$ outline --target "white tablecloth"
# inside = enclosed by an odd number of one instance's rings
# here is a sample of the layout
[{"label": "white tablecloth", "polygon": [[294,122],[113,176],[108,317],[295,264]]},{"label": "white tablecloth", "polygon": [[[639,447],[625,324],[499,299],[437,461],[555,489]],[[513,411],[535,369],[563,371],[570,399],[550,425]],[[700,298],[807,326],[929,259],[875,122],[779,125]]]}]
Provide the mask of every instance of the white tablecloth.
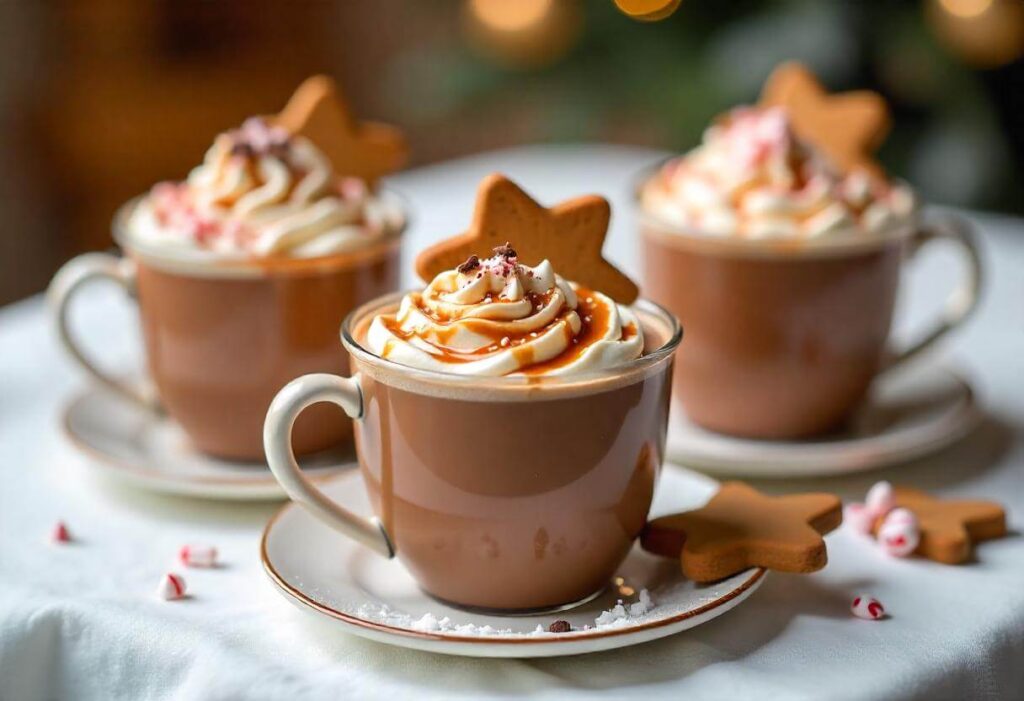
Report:
[{"label": "white tablecloth", "polygon": [[[261,572],[257,556],[258,535],[274,505],[233,505],[157,496],[107,482],[95,476],[57,430],[57,409],[84,380],[60,355],[41,299],[35,298],[0,311],[0,699],[325,698],[637,697],[646,699],[763,698],[1022,698],[1024,694],[1024,540],[1018,535],[982,546],[977,563],[961,567],[887,559],[867,542],[843,530],[829,537],[830,565],[812,576],[773,575],[745,605],[696,630],[634,648],[580,657],[534,661],[472,660],[431,655],[368,642],[309,619],[280,598]],[[856,499],[880,477],[915,484],[946,494],[998,498],[1009,507],[1011,527],[1019,528],[1024,511],[1024,346],[1024,221],[977,215],[990,280],[981,311],[943,352],[969,374],[983,398],[988,418],[977,432],[943,454],[879,472],[822,482],[765,483],[772,490],[827,488]],[[503,170],[548,203],[584,192],[600,192],[615,202],[609,257],[634,270],[626,185],[637,168],[658,158],[655,152],[615,147],[537,147],[498,152],[410,172],[393,180],[415,207],[415,225],[408,242],[407,259],[427,241],[459,232],[469,220],[477,180],[493,170]],[[122,359],[132,357],[137,336],[125,331],[133,316],[115,290],[96,290],[75,312],[94,344]],[[161,574],[174,565],[175,549],[186,541],[214,542],[223,553],[223,569],[185,572],[196,597],[169,605],[151,594]],[[935,254],[908,275],[911,317],[933,310],[957,273],[951,256]],[[852,595],[865,590],[880,598],[892,617],[876,624],[851,618],[847,609]],[[46,544],[47,532],[57,519],[65,519],[78,540],[65,548]]]}]

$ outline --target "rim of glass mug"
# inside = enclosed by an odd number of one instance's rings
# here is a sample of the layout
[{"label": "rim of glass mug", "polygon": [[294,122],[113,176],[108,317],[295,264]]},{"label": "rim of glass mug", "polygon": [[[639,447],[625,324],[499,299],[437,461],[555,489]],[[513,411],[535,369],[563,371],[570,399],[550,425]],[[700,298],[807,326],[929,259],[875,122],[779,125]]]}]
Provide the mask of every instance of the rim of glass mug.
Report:
[{"label": "rim of glass mug", "polygon": [[343,346],[357,362],[359,372],[393,387],[418,393],[480,401],[491,399],[498,401],[533,401],[545,399],[558,399],[606,391],[640,381],[658,371],[663,364],[671,359],[683,336],[683,329],[678,319],[660,304],[640,298],[630,307],[643,319],[663,326],[667,340],[657,348],[633,360],[610,367],[565,376],[529,375],[508,375],[496,377],[465,376],[415,368],[383,358],[367,348],[357,339],[364,331],[363,325],[380,313],[396,308],[407,290],[380,297],[353,310],[342,323],[341,338]]},{"label": "rim of glass mug", "polygon": [[[925,224],[922,220],[922,205],[917,200],[910,214],[879,232],[861,233],[856,236],[829,236],[811,239],[764,238],[760,239],[744,239],[731,236],[713,236],[699,232],[697,228],[681,226],[668,221],[649,211],[643,204],[643,189],[661,170],[666,163],[679,157],[675,155],[663,158],[641,169],[630,179],[630,196],[634,209],[634,214],[641,224],[641,235],[656,238],[658,242],[681,248],[732,257],[773,258],[781,257],[794,258],[840,257],[897,245],[909,245]],[[913,190],[907,182],[901,179],[892,179],[894,183]]]},{"label": "rim of glass mug", "polygon": [[129,257],[138,259],[155,268],[169,272],[197,277],[260,277],[269,274],[305,274],[355,268],[398,247],[412,220],[410,204],[407,197],[390,188],[381,188],[376,194],[378,201],[396,216],[392,226],[380,239],[365,247],[320,256],[298,257],[240,257],[228,258],[186,248],[170,252],[133,241],[128,229],[128,222],[134,210],[149,195],[143,194],[135,197],[120,206],[112,219],[112,235],[115,242]]}]

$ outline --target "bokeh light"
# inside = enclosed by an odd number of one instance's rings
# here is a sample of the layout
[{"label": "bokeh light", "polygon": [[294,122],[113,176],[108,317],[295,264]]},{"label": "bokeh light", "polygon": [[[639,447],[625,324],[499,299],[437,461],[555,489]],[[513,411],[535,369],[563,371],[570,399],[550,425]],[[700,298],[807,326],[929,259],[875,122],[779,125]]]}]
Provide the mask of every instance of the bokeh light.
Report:
[{"label": "bokeh light", "polygon": [[514,32],[527,30],[533,25],[541,23],[551,11],[555,0],[515,0],[511,2],[507,0],[470,0],[470,10],[479,20],[483,24],[497,31]]},{"label": "bokeh light", "polygon": [[553,64],[567,54],[578,38],[582,24],[582,14],[578,0],[466,0],[463,14],[465,33],[469,44],[481,55],[506,68],[527,69]]},{"label": "bokeh light", "polygon": [[940,3],[945,10],[954,16],[967,19],[979,16],[989,9],[993,4],[993,0],[940,0]]},{"label": "bokeh light", "polygon": [[680,4],[680,0],[614,0],[616,5],[622,12],[636,20],[645,21],[656,21],[667,18],[677,10]]},{"label": "bokeh light", "polygon": [[937,37],[966,63],[979,68],[991,68],[1007,64],[1024,54],[1024,3],[1019,0],[934,0],[928,7],[927,15]]}]

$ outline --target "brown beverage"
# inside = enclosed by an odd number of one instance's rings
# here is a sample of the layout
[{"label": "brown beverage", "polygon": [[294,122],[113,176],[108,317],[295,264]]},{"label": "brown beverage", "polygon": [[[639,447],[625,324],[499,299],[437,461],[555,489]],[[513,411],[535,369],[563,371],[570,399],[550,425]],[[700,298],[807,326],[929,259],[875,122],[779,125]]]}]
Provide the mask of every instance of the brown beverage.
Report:
[{"label": "brown beverage", "polygon": [[[225,459],[262,460],[262,422],[271,400],[282,384],[299,374],[317,371],[348,373],[348,358],[336,348],[337,328],[347,313],[362,303],[398,288],[399,243],[404,224],[403,208],[391,194],[371,192],[361,180],[336,176],[328,159],[308,140],[254,118],[237,130],[219,135],[200,166],[183,182],[158,184],[150,193],[126,205],[115,219],[114,235],[127,257],[92,254],[71,261],[56,277],[52,288],[58,303],[59,330],[68,350],[97,380],[135,401],[164,410],[177,422],[199,450]],[[134,387],[97,369],[76,347],[67,329],[67,303],[76,288],[95,277],[112,278],[138,297],[151,389]],[[351,421],[333,406],[313,410],[296,426],[295,447],[299,453],[319,452],[351,437]]]},{"label": "brown beverage", "polygon": [[[348,356],[337,349],[337,329],[347,312],[362,303],[398,287],[399,253],[397,239],[385,245],[360,253],[267,267],[244,276],[205,276],[166,270],[128,252],[136,267],[136,287],[149,372],[163,406],[179,424],[200,451],[225,458],[262,460],[262,429],[267,407],[280,387],[295,376],[311,372],[349,373]],[[351,438],[351,421],[335,407],[324,405],[311,409],[296,425],[293,444],[300,455],[322,450]]]},{"label": "brown beverage", "polygon": [[[268,464],[291,495],[324,520],[386,555],[396,554],[425,590],[437,598],[466,607],[502,610],[548,609],[572,604],[603,590],[644,525],[663,456],[673,357],[682,333],[674,318],[658,306],[641,300],[628,310],[595,293],[575,287],[579,300],[563,301],[553,321],[546,311],[562,291],[526,293],[531,306],[511,324],[547,317],[548,321],[512,336],[467,314],[459,329],[445,322],[430,332],[419,314],[430,312],[433,320],[452,312],[445,300],[473,285],[471,268],[455,283],[440,276],[424,292],[386,298],[355,311],[343,326],[342,339],[353,360],[353,379],[316,375],[297,379],[276,398],[266,421]],[[357,454],[376,518],[367,523],[329,503],[301,477],[288,449],[288,427],[303,408],[317,401],[334,401],[355,417]],[[415,344],[437,335],[446,338],[445,353],[417,359]],[[494,302],[465,304],[474,311],[516,304],[493,288]],[[503,367],[505,361],[516,363],[513,372],[482,376],[478,369]],[[568,340],[564,350],[549,356],[545,339]],[[637,349],[633,357],[599,362],[598,356],[611,357],[628,346]],[[449,372],[413,367],[412,363],[447,362]],[[548,277],[542,266],[526,270],[531,280]],[[481,342],[480,350],[467,350],[463,343]],[[546,281],[538,290],[554,289]]]},{"label": "brown beverage", "polygon": [[[978,258],[964,225],[951,221],[922,225],[910,190],[902,183],[887,183],[860,171],[841,177],[790,132],[784,112],[741,108],[707,131],[701,147],[645,176],[640,189],[640,241],[646,293],[669,308],[687,328],[688,342],[678,357],[675,398],[693,422],[719,432],[754,438],[783,439],[811,436],[839,428],[862,400],[878,372],[914,355],[961,321],[975,304],[980,273]],[[942,321],[920,341],[903,351],[892,352],[887,345],[903,259],[925,242],[939,237],[959,243],[971,268],[967,282],[948,305]]]}]

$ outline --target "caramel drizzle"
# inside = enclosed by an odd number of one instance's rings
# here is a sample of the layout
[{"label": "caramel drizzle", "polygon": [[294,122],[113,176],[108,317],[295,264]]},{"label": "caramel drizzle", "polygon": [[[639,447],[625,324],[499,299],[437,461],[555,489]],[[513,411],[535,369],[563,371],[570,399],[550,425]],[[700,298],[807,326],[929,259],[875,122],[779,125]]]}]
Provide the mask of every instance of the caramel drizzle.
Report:
[{"label": "caramel drizzle", "polygon": [[[570,364],[576,360],[589,348],[607,335],[611,314],[609,309],[595,301],[589,303],[586,299],[593,299],[593,291],[579,286],[576,290],[578,301],[576,311],[581,323],[580,332],[574,336],[568,317],[573,310],[566,309],[545,328],[520,334],[509,334],[502,331],[500,321],[473,318],[458,320],[440,318],[425,308],[419,295],[413,297],[419,310],[441,327],[435,332],[440,345],[432,345],[437,352],[432,356],[444,363],[458,364],[476,361],[505,350],[511,350],[522,374],[535,375],[547,373]],[[567,348],[556,357],[542,362],[534,362],[534,348],[527,343],[559,326],[565,338]],[[469,353],[452,349],[446,344],[461,328],[491,339],[491,344]],[[381,316],[384,327],[398,338],[408,341],[417,335],[414,331],[403,330],[395,314]],[[532,314],[546,304],[552,293],[527,295],[532,304]],[[622,327],[622,340],[627,340],[637,335],[638,329],[631,323]],[[393,345],[385,344],[381,356],[386,358],[393,349]],[[505,303],[509,301],[498,298],[492,303]],[[509,343],[501,345],[506,337]]]}]

